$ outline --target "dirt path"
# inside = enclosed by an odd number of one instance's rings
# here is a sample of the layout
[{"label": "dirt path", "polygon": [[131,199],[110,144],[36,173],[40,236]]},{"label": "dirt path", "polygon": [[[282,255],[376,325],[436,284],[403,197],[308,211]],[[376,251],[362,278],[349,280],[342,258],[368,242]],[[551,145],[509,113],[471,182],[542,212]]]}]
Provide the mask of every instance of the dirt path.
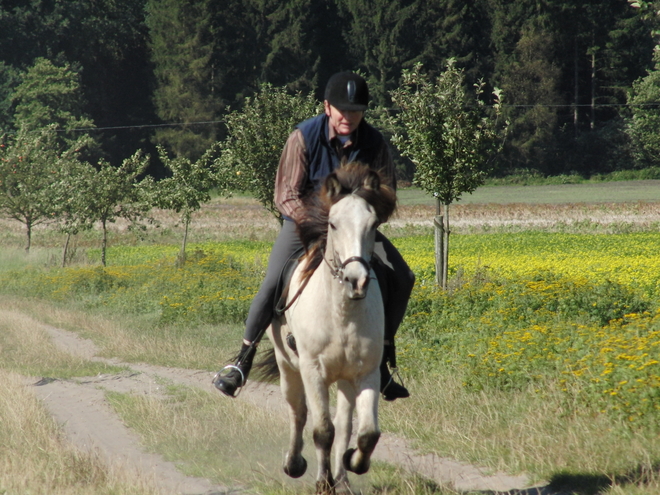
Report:
[{"label": "dirt path", "polygon": [[[95,451],[112,464],[135,470],[143,477],[151,478],[164,494],[219,494],[247,493],[239,487],[218,486],[205,479],[187,477],[179,472],[173,463],[164,461],[160,456],[144,452],[137,436],[121,422],[104,398],[105,391],[155,395],[160,394],[160,384],[164,378],[171,383],[197,387],[214,393],[209,372],[161,367],[143,364],[123,363],[118,360],[96,357],[97,349],[91,341],[82,339],[72,332],[44,325],[56,345],[71,354],[91,360],[126,366],[132,371],[114,375],[101,375],[96,377],[66,381],[33,378],[29,382],[36,394],[63,427],[70,440],[80,448]],[[373,458],[400,466],[444,485],[450,485],[461,491],[479,491],[490,494],[528,494],[551,495],[546,488],[529,488],[529,479],[525,476],[511,476],[501,473],[487,475],[484,470],[434,455],[420,455],[410,448],[405,440],[385,433],[381,438]],[[248,401],[260,407],[285,410],[278,387],[264,384],[253,385],[245,389],[237,400]]]}]

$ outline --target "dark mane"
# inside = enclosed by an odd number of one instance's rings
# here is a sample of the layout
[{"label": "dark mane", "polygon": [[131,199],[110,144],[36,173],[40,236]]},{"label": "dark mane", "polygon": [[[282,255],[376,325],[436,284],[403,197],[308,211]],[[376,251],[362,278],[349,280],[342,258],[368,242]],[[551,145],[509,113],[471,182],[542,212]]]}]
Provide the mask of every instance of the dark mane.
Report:
[{"label": "dark mane", "polygon": [[310,275],[321,262],[327,239],[328,221],[330,208],[346,196],[354,194],[362,198],[374,208],[381,224],[386,222],[394,212],[396,208],[396,192],[387,184],[388,180],[380,173],[359,162],[345,163],[327,177],[323,186],[319,192],[311,195],[304,199],[305,209],[305,214],[297,224],[299,234],[310,262],[307,266],[306,276]]}]

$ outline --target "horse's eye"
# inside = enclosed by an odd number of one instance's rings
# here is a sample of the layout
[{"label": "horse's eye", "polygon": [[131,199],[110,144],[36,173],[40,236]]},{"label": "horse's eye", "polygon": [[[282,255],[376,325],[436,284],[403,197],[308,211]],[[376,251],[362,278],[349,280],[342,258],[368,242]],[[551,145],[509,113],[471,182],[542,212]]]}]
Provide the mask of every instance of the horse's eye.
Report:
[{"label": "horse's eye", "polygon": [[332,230],[336,230],[336,226],[331,222],[329,222],[329,225]]}]

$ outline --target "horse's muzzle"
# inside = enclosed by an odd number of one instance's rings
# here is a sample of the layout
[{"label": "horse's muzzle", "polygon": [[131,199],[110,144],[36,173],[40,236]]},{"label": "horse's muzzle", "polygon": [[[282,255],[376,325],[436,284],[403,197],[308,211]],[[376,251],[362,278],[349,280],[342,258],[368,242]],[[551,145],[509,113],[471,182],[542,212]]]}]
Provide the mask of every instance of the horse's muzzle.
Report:
[{"label": "horse's muzzle", "polygon": [[344,283],[347,287],[349,299],[353,300],[357,300],[364,299],[367,295],[369,284],[371,278],[369,276],[356,280],[348,284]]}]

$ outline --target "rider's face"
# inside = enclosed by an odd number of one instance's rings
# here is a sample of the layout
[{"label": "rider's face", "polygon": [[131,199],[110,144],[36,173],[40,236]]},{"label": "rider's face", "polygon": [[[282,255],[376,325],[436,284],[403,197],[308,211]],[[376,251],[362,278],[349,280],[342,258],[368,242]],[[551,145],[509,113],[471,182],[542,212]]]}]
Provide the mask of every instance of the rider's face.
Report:
[{"label": "rider's face", "polygon": [[364,111],[352,111],[340,110],[324,101],[325,113],[329,118],[329,122],[330,124],[338,135],[349,135],[358,127],[364,115]]}]

